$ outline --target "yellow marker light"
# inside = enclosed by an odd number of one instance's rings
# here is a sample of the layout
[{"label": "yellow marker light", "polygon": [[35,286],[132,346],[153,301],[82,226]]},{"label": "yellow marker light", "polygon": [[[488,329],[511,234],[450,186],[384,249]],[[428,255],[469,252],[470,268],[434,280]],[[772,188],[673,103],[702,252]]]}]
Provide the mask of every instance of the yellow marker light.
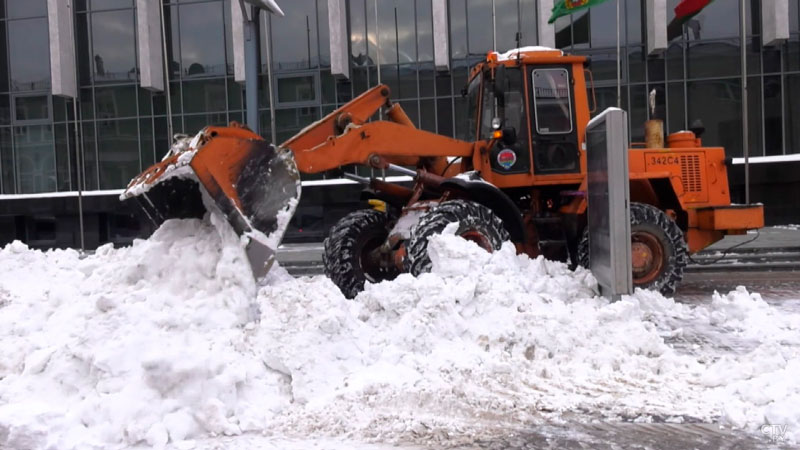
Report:
[{"label": "yellow marker light", "polygon": [[368,199],[368,204],[372,206],[374,210],[376,210],[382,212],[386,212],[386,208],[387,208],[386,202],[376,199]]},{"label": "yellow marker light", "polygon": [[498,139],[502,138],[503,134],[501,130],[495,130],[492,135],[492,136],[494,139]]}]

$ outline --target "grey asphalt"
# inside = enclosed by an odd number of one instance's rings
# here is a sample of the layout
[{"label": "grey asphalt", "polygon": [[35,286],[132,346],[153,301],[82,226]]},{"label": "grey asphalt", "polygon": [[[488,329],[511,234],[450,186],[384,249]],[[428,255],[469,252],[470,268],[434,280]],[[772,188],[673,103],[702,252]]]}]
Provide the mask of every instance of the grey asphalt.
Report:
[{"label": "grey asphalt", "polygon": [[762,229],[757,233],[753,232],[743,235],[727,236],[720,241],[708,247],[707,251],[721,251],[735,245],[742,245],[737,249],[793,249],[800,250],[800,225],[787,225],[785,226],[767,227]]}]

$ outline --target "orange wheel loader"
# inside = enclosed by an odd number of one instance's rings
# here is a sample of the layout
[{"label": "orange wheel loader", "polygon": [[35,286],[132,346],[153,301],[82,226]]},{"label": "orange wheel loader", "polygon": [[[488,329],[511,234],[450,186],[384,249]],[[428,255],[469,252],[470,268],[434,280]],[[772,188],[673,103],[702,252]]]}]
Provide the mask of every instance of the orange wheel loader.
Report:
[{"label": "orange wheel loader", "polygon": [[[348,298],[354,297],[367,282],[390,279],[405,271],[416,275],[431,269],[427,248],[428,237],[457,221],[457,234],[492,252],[509,239],[521,253],[588,265],[585,127],[590,119],[587,59],[551,49],[527,47],[500,54],[492,52],[472,69],[464,94],[468,101],[469,137],[458,140],[417,129],[397,102],[392,104],[388,87],[381,85],[372,88],[276,147],[242,126],[207,127],[191,138],[177,139],[164,159],[133,179],[121,198],[136,198],[155,224],[173,217],[198,216],[208,208],[221,212],[247,243],[247,252],[256,278],[265,274],[300,197],[300,173],[320,173],[353,163],[409,176],[413,183],[399,184],[343,173],[364,185],[370,207],[349,214],[333,227],[324,243],[324,270]],[[702,146],[700,129],[671,134],[655,148],[629,149],[633,285],[672,293],[683,276],[689,256],[728,235],[764,226],[762,205],[731,205],[724,148]]]}]

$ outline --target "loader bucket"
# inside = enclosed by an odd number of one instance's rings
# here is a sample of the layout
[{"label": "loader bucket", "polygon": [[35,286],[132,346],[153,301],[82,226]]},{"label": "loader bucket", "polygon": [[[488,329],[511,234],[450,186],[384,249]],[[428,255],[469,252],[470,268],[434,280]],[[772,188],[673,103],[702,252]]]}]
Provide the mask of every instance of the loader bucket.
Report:
[{"label": "loader bucket", "polygon": [[255,277],[260,278],[268,272],[275,258],[277,248],[299,201],[301,185],[293,154],[289,151],[269,144],[257,135],[240,126],[225,127],[207,127],[194,137],[177,140],[165,158],[135,178],[121,195],[121,199],[135,198],[155,226],[170,218],[202,217],[206,211],[223,216],[245,243],[245,249]]}]

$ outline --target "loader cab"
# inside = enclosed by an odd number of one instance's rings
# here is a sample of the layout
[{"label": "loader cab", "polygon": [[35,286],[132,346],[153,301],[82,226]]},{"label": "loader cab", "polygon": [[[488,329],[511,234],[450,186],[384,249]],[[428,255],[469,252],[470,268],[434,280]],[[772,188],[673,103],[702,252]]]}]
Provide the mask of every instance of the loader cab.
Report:
[{"label": "loader cab", "polygon": [[573,62],[555,63],[549,61],[545,64],[525,63],[519,60],[509,64],[493,64],[489,61],[473,72],[473,77],[466,89],[471,119],[469,124],[470,140],[489,141],[495,131],[501,131],[503,136],[490,150],[488,161],[493,175],[527,175],[537,177],[552,175],[569,175],[581,173],[581,154],[579,150],[579,129],[576,111],[575,80],[573,76]]}]

